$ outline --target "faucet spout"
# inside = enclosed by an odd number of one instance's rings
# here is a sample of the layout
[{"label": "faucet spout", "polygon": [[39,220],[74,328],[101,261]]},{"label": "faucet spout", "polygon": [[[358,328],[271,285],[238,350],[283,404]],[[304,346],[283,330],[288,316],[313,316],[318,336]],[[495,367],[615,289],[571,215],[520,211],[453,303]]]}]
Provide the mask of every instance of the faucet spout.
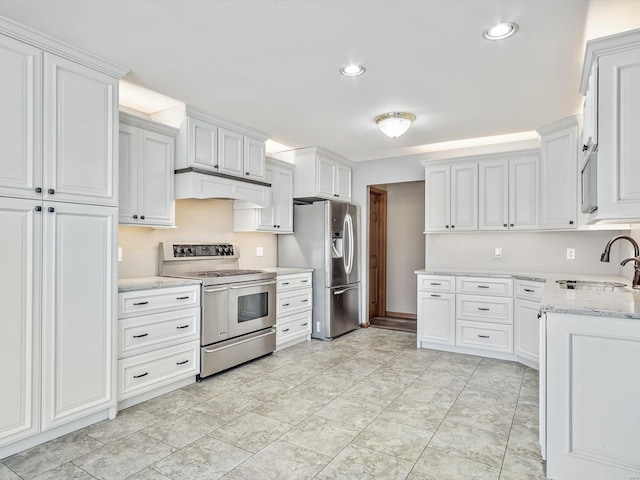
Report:
[{"label": "faucet spout", "polygon": [[604,251],[601,256],[601,262],[610,262],[610,251],[613,244],[617,241],[622,239],[626,239],[631,243],[634,248],[634,257],[640,257],[640,249],[638,244],[632,237],[625,235],[621,235],[611,238],[605,247]]}]

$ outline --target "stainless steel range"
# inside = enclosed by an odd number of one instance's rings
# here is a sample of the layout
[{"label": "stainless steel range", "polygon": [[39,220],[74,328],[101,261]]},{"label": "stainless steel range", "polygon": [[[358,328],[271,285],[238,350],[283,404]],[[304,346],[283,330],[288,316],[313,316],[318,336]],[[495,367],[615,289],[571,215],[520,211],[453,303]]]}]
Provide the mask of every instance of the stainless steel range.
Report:
[{"label": "stainless steel range", "polygon": [[243,270],[237,268],[239,255],[237,246],[230,244],[201,244],[189,243],[171,244],[161,243],[159,247],[159,275],[196,279],[202,281],[201,350],[201,372],[198,379],[205,377],[275,351],[276,340],[275,317],[275,273],[258,270]]}]

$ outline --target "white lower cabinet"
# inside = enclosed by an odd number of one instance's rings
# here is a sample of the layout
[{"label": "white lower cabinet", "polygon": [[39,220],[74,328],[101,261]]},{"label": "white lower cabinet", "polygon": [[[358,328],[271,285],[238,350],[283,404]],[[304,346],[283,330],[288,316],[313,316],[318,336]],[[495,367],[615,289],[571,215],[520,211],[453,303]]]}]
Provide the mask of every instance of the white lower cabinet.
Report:
[{"label": "white lower cabinet", "polygon": [[118,345],[118,396],[119,406],[124,408],[166,392],[161,387],[168,388],[176,382],[194,380],[200,369],[200,325],[201,317],[199,285],[183,285],[179,286],[120,292],[119,298]]},{"label": "white lower cabinet", "polygon": [[456,345],[464,347],[477,348],[484,350],[491,350],[506,353],[513,353],[513,327],[509,325],[495,324],[483,322],[478,322],[458,320],[456,323]]},{"label": "white lower cabinet", "polygon": [[540,356],[540,317],[539,317],[544,284],[539,282],[516,280],[515,285],[514,314],[514,352],[520,362],[532,368],[538,369]]},{"label": "white lower cabinet", "polygon": [[455,316],[455,294],[440,293],[418,292],[418,303],[417,307],[418,327],[418,347],[423,342],[450,345],[455,345],[455,331],[456,327]]},{"label": "white lower cabinet", "polygon": [[313,295],[311,286],[312,282],[312,273],[281,274],[277,274],[276,299],[276,348],[279,350],[310,339],[312,328],[312,303]]}]

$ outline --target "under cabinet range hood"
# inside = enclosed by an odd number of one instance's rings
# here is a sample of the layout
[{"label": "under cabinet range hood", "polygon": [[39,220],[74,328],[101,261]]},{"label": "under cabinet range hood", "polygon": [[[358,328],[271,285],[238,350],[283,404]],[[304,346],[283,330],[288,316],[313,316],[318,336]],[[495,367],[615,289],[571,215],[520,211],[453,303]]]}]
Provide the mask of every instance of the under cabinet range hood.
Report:
[{"label": "under cabinet range hood", "polygon": [[247,203],[258,208],[268,207],[270,203],[270,184],[256,181],[236,180],[224,175],[205,173],[190,168],[182,170],[177,170],[175,174],[175,199],[230,199]]}]

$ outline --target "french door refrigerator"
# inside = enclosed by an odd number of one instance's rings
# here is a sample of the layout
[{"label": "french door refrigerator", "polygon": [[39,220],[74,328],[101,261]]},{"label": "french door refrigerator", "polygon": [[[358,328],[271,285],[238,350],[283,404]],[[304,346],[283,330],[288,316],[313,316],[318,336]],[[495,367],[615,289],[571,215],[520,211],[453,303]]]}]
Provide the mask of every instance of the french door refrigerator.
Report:
[{"label": "french door refrigerator", "polygon": [[329,340],[359,327],[360,285],[358,262],[358,233],[359,207],[347,203],[328,201],[321,201],[311,204],[294,206],[294,235],[278,235],[278,265],[282,267],[302,267],[313,268],[313,319],[312,338]]}]

